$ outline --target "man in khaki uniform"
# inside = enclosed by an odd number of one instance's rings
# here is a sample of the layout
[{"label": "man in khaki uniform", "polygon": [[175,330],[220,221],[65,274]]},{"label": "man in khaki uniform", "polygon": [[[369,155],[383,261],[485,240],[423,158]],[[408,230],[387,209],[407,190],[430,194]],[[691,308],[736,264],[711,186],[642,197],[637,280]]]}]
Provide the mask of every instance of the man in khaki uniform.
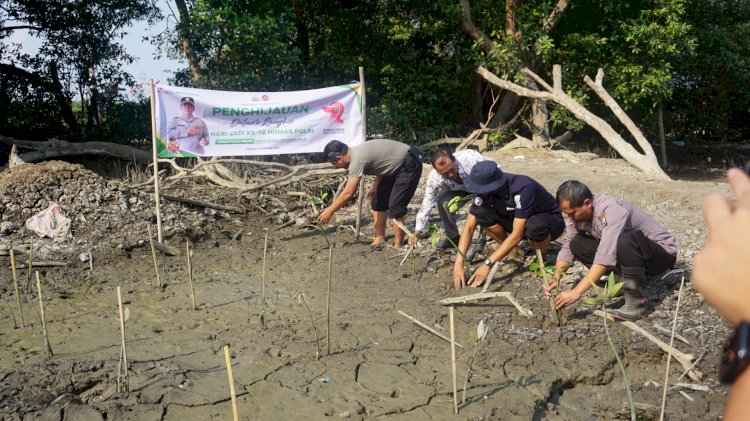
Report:
[{"label": "man in khaki uniform", "polygon": [[195,104],[192,97],[182,97],[180,107],[182,115],[173,118],[168,128],[168,137],[170,144],[177,144],[178,147],[174,152],[182,151],[200,155],[206,154],[204,147],[209,145],[209,133],[205,122],[200,118],[193,115],[195,108]]}]

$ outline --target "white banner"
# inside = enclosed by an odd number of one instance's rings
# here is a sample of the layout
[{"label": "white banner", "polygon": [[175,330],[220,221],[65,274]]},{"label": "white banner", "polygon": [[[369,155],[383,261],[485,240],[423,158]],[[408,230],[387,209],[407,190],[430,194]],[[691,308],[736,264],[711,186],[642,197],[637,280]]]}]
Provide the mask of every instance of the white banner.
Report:
[{"label": "white banner", "polygon": [[363,142],[362,130],[361,83],[353,83],[348,85],[303,91],[253,93],[218,91],[157,85],[155,105],[158,156],[162,158],[177,157],[270,155],[321,152],[329,140],[339,140],[352,147]]}]

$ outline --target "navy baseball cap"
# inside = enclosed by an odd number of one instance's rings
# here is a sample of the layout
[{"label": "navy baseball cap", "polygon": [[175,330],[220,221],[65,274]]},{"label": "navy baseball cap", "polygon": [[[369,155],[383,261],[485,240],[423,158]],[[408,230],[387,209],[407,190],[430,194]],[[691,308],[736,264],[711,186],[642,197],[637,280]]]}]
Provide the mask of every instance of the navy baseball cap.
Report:
[{"label": "navy baseball cap", "polygon": [[475,164],[465,182],[466,186],[471,192],[481,194],[490,192],[496,190],[505,185],[507,181],[507,177],[494,161],[486,160]]}]

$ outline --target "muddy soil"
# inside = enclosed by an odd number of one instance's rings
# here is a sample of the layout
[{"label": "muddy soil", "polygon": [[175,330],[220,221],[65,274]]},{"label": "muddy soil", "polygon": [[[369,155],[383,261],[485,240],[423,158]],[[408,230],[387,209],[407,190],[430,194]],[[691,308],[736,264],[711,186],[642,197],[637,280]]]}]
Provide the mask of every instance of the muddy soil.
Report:
[{"label": "muddy soil", "polygon": [[[630,419],[623,377],[608,343],[603,321],[580,303],[567,312],[567,323],[561,327],[551,321],[538,279],[523,267],[506,264],[490,290],[512,292],[519,304],[534,314],[528,318],[502,297],[455,308],[457,351],[459,415],[453,414],[450,344],[420,328],[399,313],[406,313],[445,335],[449,335],[448,309],[438,301],[479,291],[451,289],[452,254],[432,252],[428,246],[401,262],[405,252],[391,248],[372,249],[367,238],[356,240],[347,225],[354,224],[354,206],[340,212],[339,227],[327,229],[333,255],[329,328],[326,305],[329,256],[327,241],[314,227],[292,226],[279,229],[278,214],[251,213],[240,215],[175,204],[166,204],[165,242],[182,250],[191,239],[196,311],[192,307],[186,257],[156,256],[163,286],[159,287],[144,227],[153,221],[148,194],[63,162],[21,166],[0,175],[4,243],[27,241],[32,236],[22,225],[27,217],[58,200],[74,222],[73,239],[59,243],[36,238],[34,249],[46,258],[68,262],[68,267],[39,267],[43,287],[46,324],[53,357],[46,357],[36,291],[26,291],[27,272],[19,268],[25,328],[16,305],[8,257],[0,257],[2,313],[0,332],[0,420],[186,420],[231,419],[232,409],[223,346],[229,345],[239,416],[241,420],[298,419],[507,420],[575,420]],[[675,348],[695,356],[705,390],[673,389],[667,394],[667,419],[720,419],[728,388],[717,383],[718,350],[729,328],[688,282],[693,258],[707,237],[701,211],[702,197],[713,190],[729,194],[724,180],[663,182],[646,178],[622,161],[525,151],[512,154],[490,153],[507,171],[532,176],[552,191],[565,179],[577,178],[596,191],[623,198],[648,211],[676,234],[681,249],[675,272],[650,281],[647,290],[655,312],[638,324],[667,343],[670,337],[654,326],[671,329],[681,278],[685,277],[676,329],[690,344],[675,340]],[[641,420],[658,418],[667,361],[666,352],[622,325],[608,324],[609,333],[623,360]],[[120,348],[117,290],[120,286],[129,315],[126,328],[129,391],[116,392]],[[483,319],[490,333],[478,346],[463,400],[464,383],[475,346],[469,335]],[[268,234],[264,330],[260,322],[264,235]],[[83,177],[91,187],[80,197],[65,188]],[[684,368],[673,359],[669,372],[671,384],[683,374]],[[93,249],[93,271],[78,255]],[[576,266],[566,280],[568,286],[577,281],[582,269]],[[178,195],[200,199],[203,193],[183,189]],[[372,235],[371,220],[364,218],[364,235]],[[233,192],[227,192],[226,204],[236,200]],[[679,383],[697,383],[685,375]],[[421,202],[421,190],[412,204]]]}]

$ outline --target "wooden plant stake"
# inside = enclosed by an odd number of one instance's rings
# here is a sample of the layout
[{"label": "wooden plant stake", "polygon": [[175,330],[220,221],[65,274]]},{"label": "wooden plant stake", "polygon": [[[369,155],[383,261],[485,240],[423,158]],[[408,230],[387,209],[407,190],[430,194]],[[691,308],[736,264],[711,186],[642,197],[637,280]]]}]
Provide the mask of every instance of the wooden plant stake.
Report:
[{"label": "wooden plant stake", "polygon": [[190,245],[189,241],[186,241],[186,252],[187,258],[188,276],[189,280],[192,303],[193,310],[196,310],[196,304],[194,295],[193,280],[193,273],[191,263],[191,256]]},{"label": "wooden plant stake", "polygon": [[[411,321],[418,326],[446,341],[451,342],[451,339],[431,328],[425,324],[413,317],[400,310],[397,312]],[[455,342],[455,345],[463,349],[463,346],[459,343]]]},{"label": "wooden plant stake", "polygon": [[21,325],[22,328],[25,328],[25,324],[20,296],[19,286],[18,285],[15,264],[14,251],[12,247],[9,251],[10,255],[12,274],[13,281],[15,294],[18,307],[20,315]]},{"label": "wooden plant stake", "polygon": [[[540,249],[536,249],[536,255],[539,267],[542,274],[545,288],[549,286],[549,282],[543,257]],[[550,305],[550,316],[557,322],[559,326],[562,326],[562,320],[558,311],[555,306],[555,296],[554,293],[549,301]]]},{"label": "wooden plant stake", "polygon": [[27,278],[26,291],[27,295],[30,291],[32,278],[32,273],[33,267],[32,269],[33,251],[33,237],[31,237],[29,245],[30,245],[29,252],[29,258],[27,266]]},{"label": "wooden plant stake", "polygon": [[267,244],[268,235],[266,232],[264,240],[263,260],[262,267],[262,274],[261,297],[261,306],[259,316],[259,321],[262,329],[265,330],[267,327],[265,313],[265,292],[266,270],[266,266]]},{"label": "wooden plant stake", "polygon": [[89,268],[92,273],[93,271],[93,257],[91,251],[91,250],[88,251],[89,263]]},{"label": "wooden plant stake", "polygon": [[333,247],[329,245],[329,263],[328,268],[327,291],[326,319],[327,325],[326,335],[327,339],[327,355],[330,355],[331,350],[330,341],[330,307],[331,289],[332,267],[332,251]]},{"label": "wooden plant stake", "polygon": [[[121,294],[121,289],[118,285],[117,292],[119,314],[121,337],[121,349],[123,366],[125,391],[129,391],[128,368],[126,347],[124,317]],[[118,384],[118,392],[120,391],[119,387],[119,381]],[[118,374],[119,377],[119,371]]]},{"label": "wooden plant stake", "polygon": [[454,414],[458,414],[457,387],[456,361],[455,336],[454,311],[454,307],[450,305],[449,310],[451,345],[451,356],[452,376],[453,398]]},{"label": "wooden plant stake", "polygon": [[226,364],[230,389],[233,414],[233,421],[238,421],[239,420],[236,400],[236,396],[233,377],[232,369],[231,365],[230,356],[229,346],[225,344],[224,351]]},{"label": "wooden plant stake", "polygon": [[162,285],[159,273],[156,256],[153,238],[152,237],[152,232],[150,226],[151,225],[147,225],[148,234],[150,243],[153,261],[156,274],[157,281],[160,288],[162,287]]},{"label": "wooden plant stake", "polygon": [[38,298],[40,307],[40,314],[41,322],[43,330],[43,339],[44,337],[46,356],[50,359],[53,355],[53,353],[49,342],[48,335],[46,328],[45,316],[43,302],[43,297],[39,273],[38,271],[35,273],[36,277],[36,282],[38,294]]},{"label": "wooden plant stake", "polygon": [[681,296],[683,290],[684,282],[684,276],[682,276],[681,281],[680,289],[679,289],[672,329],[672,333],[670,338],[670,342],[666,368],[663,393],[661,405],[661,409],[659,421],[663,421],[664,419],[665,410],[667,393],[669,376],[669,371],[673,348],[677,318],[680,306],[680,302]]}]

